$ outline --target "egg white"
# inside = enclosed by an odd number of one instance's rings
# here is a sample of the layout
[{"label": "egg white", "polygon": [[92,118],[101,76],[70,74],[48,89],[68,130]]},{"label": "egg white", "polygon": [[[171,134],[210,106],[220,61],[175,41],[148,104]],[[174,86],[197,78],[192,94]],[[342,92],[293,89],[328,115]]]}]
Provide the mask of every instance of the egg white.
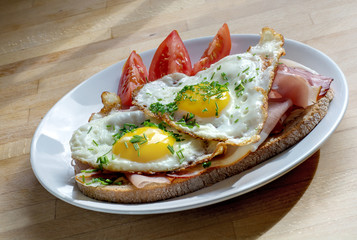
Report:
[{"label": "egg white", "polygon": [[[215,142],[208,142],[193,138],[187,135],[182,135],[183,141],[175,143],[173,147],[176,151],[182,150],[184,158],[180,159],[176,154],[169,155],[157,160],[145,163],[137,162],[122,158],[117,155],[113,154],[112,149],[114,141],[113,136],[122,128],[125,123],[130,123],[138,126],[149,118],[142,112],[137,110],[135,111],[123,111],[113,112],[106,117],[95,119],[84,125],[74,132],[70,141],[70,145],[72,153],[72,158],[77,159],[84,163],[86,163],[95,168],[99,168],[98,157],[107,156],[109,162],[102,165],[103,169],[118,172],[163,172],[176,170],[185,167],[197,164],[208,160],[223,151],[224,147]],[[150,121],[158,123],[158,120],[150,119]]]}]

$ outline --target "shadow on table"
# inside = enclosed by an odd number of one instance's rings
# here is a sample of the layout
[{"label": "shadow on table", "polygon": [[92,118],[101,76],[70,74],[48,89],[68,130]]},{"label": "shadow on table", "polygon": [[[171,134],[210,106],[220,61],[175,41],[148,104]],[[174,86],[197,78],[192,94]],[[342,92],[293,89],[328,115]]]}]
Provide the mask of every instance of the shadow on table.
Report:
[{"label": "shadow on table", "polygon": [[[309,186],[315,174],[319,162],[320,152],[319,150],[300,165],[288,173],[269,184],[252,192],[219,204],[195,210],[193,215],[204,213],[201,221],[204,222],[207,217],[212,217],[217,219],[217,223],[222,222],[229,223],[230,221],[233,225],[224,229],[220,234],[228,239],[234,238],[239,239],[254,239],[259,237],[269,230],[285,216],[295,205],[303,195]],[[217,227],[213,226],[209,226],[204,229],[208,230],[210,228],[217,230]],[[191,215],[188,211],[187,215]]]}]

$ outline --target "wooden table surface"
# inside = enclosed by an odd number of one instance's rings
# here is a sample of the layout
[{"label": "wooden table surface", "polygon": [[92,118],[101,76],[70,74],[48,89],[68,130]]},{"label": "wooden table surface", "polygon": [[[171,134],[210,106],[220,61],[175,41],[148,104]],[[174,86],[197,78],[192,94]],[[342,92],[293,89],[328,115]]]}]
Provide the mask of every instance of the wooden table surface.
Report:
[{"label": "wooden table surface", "polygon": [[[353,0],[277,1],[252,0],[248,1],[220,0],[175,1],[83,0],[1,0],[0,6],[0,239],[213,239],[352,239],[357,237],[357,113],[356,109],[357,75],[357,2]],[[183,40],[214,35],[224,22],[228,23],[231,33],[258,33],[263,26],[270,26],[288,38],[297,40],[323,51],[338,64],[346,76],[349,86],[349,106],[342,122],[330,138],[315,154],[289,173],[269,184],[245,195],[210,206],[176,213],[132,216],[101,213],[79,208],[66,203],[47,192],[36,179],[30,164],[30,147],[32,137],[42,118],[61,97],[92,75],[121,60],[126,59],[132,50],[139,52],[154,48],[174,29],[178,30]]]}]

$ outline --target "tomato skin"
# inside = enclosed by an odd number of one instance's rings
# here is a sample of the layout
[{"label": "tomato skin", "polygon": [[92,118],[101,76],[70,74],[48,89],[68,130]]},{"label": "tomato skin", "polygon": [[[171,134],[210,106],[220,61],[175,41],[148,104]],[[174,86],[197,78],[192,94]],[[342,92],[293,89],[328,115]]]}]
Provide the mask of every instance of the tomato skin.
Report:
[{"label": "tomato skin", "polygon": [[225,22],[222,27],[219,30],[208,47],[203,54],[201,58],[198,62],[194,64],[192,72],[192,75],[194,75],[198,72],[207,68],[212,64],[218,61],[226,56],[230,54],[231,47],[231,43],[230,32],[227,24]]},{"label": "tomato skin", "polygon": [[187,75],[191,75],[192,69],[191,61],[188,52],[181,39],[177,31],[174,29],[160,45],[156,51],[150,66],[149,73],[149,81],[153,81],[162,77],[168,74],[176,72],[183,73]]},{"label": "tomato skin", "polygon": [[140,56],[134,51],[132,51],[129,57],[123,67],[122,74],[120,80],[118,91],[118,94],[121,100],[122,108],[126,109],[132,106],[132,94],[133,90],[147,82],[148,75],[147,70]]}]

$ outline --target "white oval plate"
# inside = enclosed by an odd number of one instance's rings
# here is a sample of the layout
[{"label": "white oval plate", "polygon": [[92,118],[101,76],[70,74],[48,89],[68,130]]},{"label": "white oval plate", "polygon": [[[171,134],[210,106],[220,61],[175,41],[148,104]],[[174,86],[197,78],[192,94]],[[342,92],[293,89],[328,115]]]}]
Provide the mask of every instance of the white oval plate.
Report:
[{"label": "white oval plate", "polygon": [[[34,173],[39,181],[50,193],[66,202],[82,208],[96,211],[120,214],[144,214],[165,213],[185,210],[205,206],[216,203],[247,193],[272,181],[295,167],[306,159],[318,149],[321,145],[333,132],[341,120],[347,107],[348,97],[347,82],[340,68],[327,56],[318,50],[296,41],[285,39],[286,58],[292,59],[309,67],[324,75],[335,78],[332,84],[335,94],[327,115],[309,135],[293,147],[252,169],[227,179],[212,186],[183,196],[164,201],[141,204],[121,204],[98,201],[84,196],[78,189],[75,184],[69,144],[72,132],[87,121],[91,113],[99,111],[102,106],[100,96],[103,91],[117,92],[117,88],[123,65],[125,60],[115,64],[96,74],[76,87],[66,95],[48,112],[39,125],[33,137],[31,148],[31,162]],[[232,35],[232,53],[245,52],[250,45],[255,45],[259,40],[259,35]],[[185,41],[186,46],[191,57],[192,62],[196,62],[204,51],[213,37],[202,38]],[[146,66],[149,66],[155,49],[140,54]]]}]

